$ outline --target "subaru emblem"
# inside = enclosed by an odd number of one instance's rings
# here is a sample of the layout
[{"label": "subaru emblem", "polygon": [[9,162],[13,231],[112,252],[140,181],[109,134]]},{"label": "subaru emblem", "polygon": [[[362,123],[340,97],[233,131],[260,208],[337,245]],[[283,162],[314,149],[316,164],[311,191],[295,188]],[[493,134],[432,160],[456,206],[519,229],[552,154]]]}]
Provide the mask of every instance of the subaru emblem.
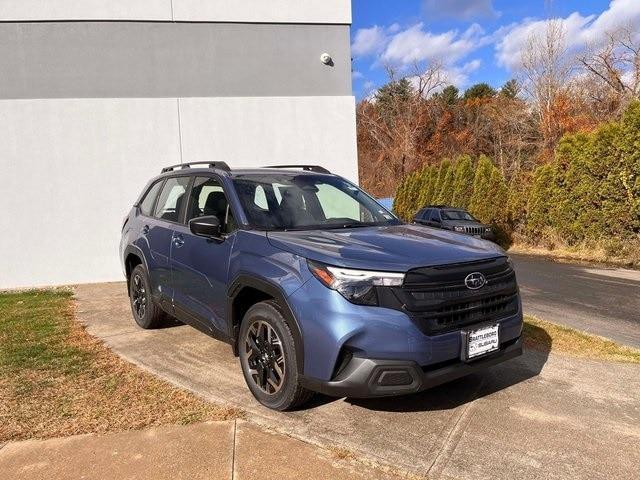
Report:
[{"label": "subaru emblem", "polygon": [[477,290],[483,287],[487,283],[486,279],[483,274],[478,272],[475,272],[468,275],[465,279],[465,283],[466,287],[472,290]]}]

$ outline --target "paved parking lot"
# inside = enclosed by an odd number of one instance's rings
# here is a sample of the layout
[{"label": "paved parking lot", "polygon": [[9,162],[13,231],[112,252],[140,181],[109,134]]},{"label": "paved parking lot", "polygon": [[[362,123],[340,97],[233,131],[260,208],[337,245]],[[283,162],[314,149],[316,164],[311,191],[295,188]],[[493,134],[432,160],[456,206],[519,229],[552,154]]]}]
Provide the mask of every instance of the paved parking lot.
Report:
[{"label": "paved parking lot", "polygon": [[434,478],[475,478],[626,479],[636,476],[640,456],[640,367],[636,365],[611,364],[554,355],[544,351],[528,351],[523,357],[487,371],[417,395],[383,400],[354,400],[319,397],[305,409],[296,412],[278,413],[267,410],[254,401],[244,384],[240,368],[229,347],[187,326],[177,326],[146,332],[136,327],[130,315],[124,283],[77,286],[78,314],[90,333],[101,338],[120,355],[168,380],[216,402],[240,406],[249,413],[249,420],[315,444],[345,447],[364,458]]},{"label": "paved parking lot", "polygon": [[561,263],[539,257],[520,255],[511,255],[515,263],[517,275],[526,312],[552,322],[566,325],[598,335],[613,339],[622,344],[640,348],[640,271],[618,268]]}]

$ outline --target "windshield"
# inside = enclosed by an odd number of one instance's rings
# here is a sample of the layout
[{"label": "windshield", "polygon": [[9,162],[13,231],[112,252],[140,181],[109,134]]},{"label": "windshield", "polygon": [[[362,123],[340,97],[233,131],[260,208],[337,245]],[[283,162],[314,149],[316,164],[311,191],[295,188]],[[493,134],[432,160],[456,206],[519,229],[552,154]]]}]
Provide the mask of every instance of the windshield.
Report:
[{"label": "windshield", "polygon": [[262,175],[245,175],[236,177],[233,181],[244,210],[251,224],[256,228],[270,230],[302,230],[344,228],[401,224],[399,220],[356,186],[339,177],[302,174],[298,175],[266,174]]},{"label": "windshield", "polygon": [[444,220],[460,220],[477,221],[472,215],[465,211],[461,210],[445,210],[441,213]]}]

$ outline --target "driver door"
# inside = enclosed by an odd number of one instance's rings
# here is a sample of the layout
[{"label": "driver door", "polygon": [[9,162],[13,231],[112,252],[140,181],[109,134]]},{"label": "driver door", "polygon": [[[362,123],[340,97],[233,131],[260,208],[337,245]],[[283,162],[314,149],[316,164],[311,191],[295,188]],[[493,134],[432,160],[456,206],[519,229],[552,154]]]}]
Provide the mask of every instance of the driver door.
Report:
[{"label": "driver door", "polygon": [[[235,238],[235,221],[222,186],[217,177],[201,176],[194,179],[186,207],[185,222],[175,226],[171,246],[171,265],[174,290],[174,306],[177,316],[186,322],[203,327],[212,333],[220,332],[224,334],[228,334],[225,316],[229,261]],[[190,230],[188,224],[191,219],[215,214],[220,221],[223,237],[216,240],[193,235]]]}]

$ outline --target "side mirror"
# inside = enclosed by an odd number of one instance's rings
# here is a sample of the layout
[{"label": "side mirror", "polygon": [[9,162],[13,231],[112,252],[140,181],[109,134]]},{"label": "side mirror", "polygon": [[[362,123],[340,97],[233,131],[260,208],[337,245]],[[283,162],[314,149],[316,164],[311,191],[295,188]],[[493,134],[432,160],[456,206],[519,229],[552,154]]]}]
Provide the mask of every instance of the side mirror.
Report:
[{"label": "side mirror", "polygon": [[189,229],[194,235],[209,238],[220,239],[222,238],[220,221],[216,216],[205,216],[196,218],[189,221]]}]

